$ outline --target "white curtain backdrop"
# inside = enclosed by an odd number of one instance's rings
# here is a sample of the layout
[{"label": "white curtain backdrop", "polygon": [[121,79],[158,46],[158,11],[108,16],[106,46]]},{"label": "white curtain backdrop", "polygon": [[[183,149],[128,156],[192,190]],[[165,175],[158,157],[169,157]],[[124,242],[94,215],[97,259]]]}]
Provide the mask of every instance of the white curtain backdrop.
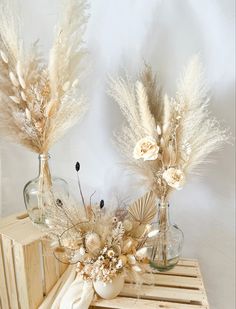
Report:
[{"label": "white curtain backdrop", "polygon": [[[186,63],[193,54],[199,53],[204,64],[212,98],[211,111],[234,131],[235,37],[234,27],[235,21],[234,0],[91,0],[91,17],[88,28],[87,39],[90,56],[90,63],[88,63],[88,77],[84,84],[90,103],[90,109],[83,121],[71,130],[51,151],[52,157],[51,163],[52,173],[68,180],[75,180],[74,164],[78,159],[81,164],[81,173],[82,183],[98,190],[106,196],[115,191],[126,196],[134,190],[126,184],[133,183],[120,166],[121,158],[119,153],[112,143],[113,131],[121,126],[122,118],[118,108],[106,94],[106,82],[108,73],[112,75],[121,72],[124,68],[133,75],[138,71],[144,59],[157,71],[164,88],[170,95],[174,95],[176,79]],[[175,194],[170,202],[172,219],[181,227],[185,235],[184,257],[199,259],[211,307],[215,309],[234,309],[234,221],[235,215],[234,200],[234,147],[227,145],[223,151],[214,156],[215,164],[204,166],[200,177],[191,178],[183,190]],[[37,175],[37,156],[18,146],[1,141],[0,156],[1,189],[0,215],[4,216],[24,209],[22,190],[25,183]],[[39,38],[46,56],[52,40],[53,28],[60,5],[60,0],[20,0],[24,24],[23,33],[27,44]]]}]

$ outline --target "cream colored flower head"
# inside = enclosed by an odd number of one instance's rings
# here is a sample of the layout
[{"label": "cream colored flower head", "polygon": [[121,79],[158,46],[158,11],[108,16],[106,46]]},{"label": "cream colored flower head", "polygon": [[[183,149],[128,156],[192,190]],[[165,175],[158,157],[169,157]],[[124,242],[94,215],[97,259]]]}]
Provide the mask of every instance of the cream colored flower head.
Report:
[{"label": "cream colored flower head", "polygon": [[141,157],[144,161],[149,160],[155,160],[158,158],[159,148],[155,139],[151,136],[146,136],[148,137],[143,138],[140,140],[139,140],[134,149],[133,153],[133,157],[136,159],[141,159]]},{"label": "cream colored flower head", "polygon": [[185,176],[182,170],[174,168],[168,168],[163,174],[163,179],[166,181],[169,186],[174,188],[178,190],[182,189],[182,188],[185,183]]}]

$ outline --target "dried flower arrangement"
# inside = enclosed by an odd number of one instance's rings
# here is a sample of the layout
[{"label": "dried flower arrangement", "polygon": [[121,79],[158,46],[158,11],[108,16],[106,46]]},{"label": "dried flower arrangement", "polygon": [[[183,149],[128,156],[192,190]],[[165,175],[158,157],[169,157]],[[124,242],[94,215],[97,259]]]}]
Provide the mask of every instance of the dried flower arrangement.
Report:
[{"label": "dried flower arrangement", "polygon": [[[84,280],[100,280],[104,282],[110,282],[116,275],[124,270],[139,273],[143,270],[142,265],[148,262],[147,251],[143,246],[150,228],[150,224],[156,215],[156,209],[154,201],[155,195],[151,192],[146,194],[126,208],[121,206],[117,207],[113,205],[106,205],[102,199],[99,204],[92,204],[90,199],[90,205],[85,205],[80,183],[79,181],[79,186],[84,208],[79,208],[74,203],[57,199],[55,205],[47,209],[46,217],[47,233],[52,242],[55,257],[63,263],[73,264],[77,264],[77,271]],[[76,167],[76,171],[79,172],[80,166],[77,161]]]},{"label": "dried flower arrangement", "polygon": [[166,202],[173,189],[181,189],[184,185],[187,173],[192,172],[200,164],[206,162],[206,158],[209,154],[218,149],[228,140],[228,135],[226,131],[221,129],[218,122],[210,113],[208,109],[209,98],[203,77],[203,71],[197,55],[190,62],[179,82],[175,98],[170,98],[166,95],[163,96],[160,89],[157,84],[157,80],[150,67],[147,65],[134,85],[128,76],[126,79],[121,78],[111,79],[109,92],[118,104],[126,119],[126,124],[123,128],[122,132],[116,136],[118,144],[120,148],[128,160],[128,165],[144,177],[147,182],[149,189],[153,190],[162,202]]},{"label": "dried flower arrangement", "polygon": [[[3,0],[0,4],[0,132],[3,137],[22,145],[39,154],[46,154],[53,144],[64,135],[67,130],[79,120],[86,108],[86,101],[80,90],[80,79],[84,69],[82,63],[86,54],[84,47],[83,36],[88,18],[87,11],[88,6],[86,0],[75,0],[63,1],[62,16],[56,27],[55,37],[50,52],[48,66],[43,60],[38,50],[38,42],[34,43],[30,51],[26,52],[23,45],[23,40],[19,30],[20,26],[17,9],[12,2]],[[51,177],[46,167],[45,177]]]},{"label": "dried flower arrangement", "polygon": [[158,201],[158,222],[152,225],[156,235],[151,242],[152,250],[151,265],[155,268],[164,271],[174,267],[178,261],[181,254],[183,239],[183,234],[181,230],[169,224],[168,219],[168,202],[170,194],[174,189],[179,190],[184,186],[187,174],[195,170],[198,165],[205,162],[208,155],[215,150],[219,149],[228,139],[228,132],[221,129],[218,122],[210,113],[208,109],[209,100],[203,76],[203,71],[199,59],[195,56],[188,65],[179,82],[175,98],[169,98],[165,93],[164,97],[157,84],[157,80],[150,67],[147,65],[134,84],[129,77],[124,78],[111,79],[109,92],[118,104],[126,119],[126,123],[121,133],[116,135],[118,145],[128,160],[127,166],[144,177],[145,186],[155,194]]}]

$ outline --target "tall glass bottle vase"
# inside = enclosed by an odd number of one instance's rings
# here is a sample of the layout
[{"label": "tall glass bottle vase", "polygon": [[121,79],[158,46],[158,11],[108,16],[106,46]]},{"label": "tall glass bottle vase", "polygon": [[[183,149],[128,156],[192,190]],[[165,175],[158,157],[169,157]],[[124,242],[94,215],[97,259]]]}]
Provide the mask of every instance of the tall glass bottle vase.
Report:
[{"label": "tall glass bottle vase", "polygon": [[150,263],[151,267],[152,267],[160,271],[166,271],[174,267],[178,262],[182,252],[183,242],[184,238],[183,233],[178,227],[177,225],[172,225],[170,221],[169,214],[169,205],[166,201],[158,204],[157,222],[153,223],[152,228],[149,234],[148,242]]},{"label": "tall glass bottle vase", "polygon": [[50,156],[47,152],[46,154],[39,154],[39,172],[38,177],[28,182],[25,186],[23,192],[25,205],[30,218],[34,223],[39,224],[45,224],[45,209],[54,203],[56,199],[62,196],[64,197],[69,195],[68,190],[68,186],[65,180],[58,178],[52,177],[50,172],[49,163]]}]

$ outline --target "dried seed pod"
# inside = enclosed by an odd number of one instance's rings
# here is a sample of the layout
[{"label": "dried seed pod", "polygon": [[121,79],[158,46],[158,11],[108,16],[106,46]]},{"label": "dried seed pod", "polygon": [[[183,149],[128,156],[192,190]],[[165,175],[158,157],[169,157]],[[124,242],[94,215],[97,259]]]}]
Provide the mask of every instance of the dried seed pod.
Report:
[{"label": "dried seed pod", "polygon": [[158,135],[161,135],[162,133],[161,127],[158,125],[157,126],[157,131]]},{"label": "dried seed pod", "polygon": [[100,208],[102,209],[104,206],[104,200],[101,200],[100,203]]},{"label": "dried seed pod", "polygon": [[24,92],[22,90],[20,94],[21,94],[21,99],[22,97],[23,101],[27,101],[26,98],[26,96]]},{"label": "dried seed pod", "polygon": [[0,54],[3,61],[7,64],[8,63],[8,59],[5,53],[1,50],[0,49]]},{"label": "dried seed pod", "polygon": [[18,97],[14,96],[9,96],[10,99],[14,102],[18,104],[20,103],[20,99]]},{"label": "dried seed pod", "polygon": [[80,169],[80,164],[77,160],[75,167],[76,171],[78,172]]},{"label": "dried seed pod", "polygon": [[31,117],[31,113],[27,107],[25,110],[26,117],[30,122],[32,118]]},{"label": "dried seed pod", "polygon": [[10,72],[9,75],[11,81],[14,86],[17,87],[19,86],[19,83],[13,72]]}]

